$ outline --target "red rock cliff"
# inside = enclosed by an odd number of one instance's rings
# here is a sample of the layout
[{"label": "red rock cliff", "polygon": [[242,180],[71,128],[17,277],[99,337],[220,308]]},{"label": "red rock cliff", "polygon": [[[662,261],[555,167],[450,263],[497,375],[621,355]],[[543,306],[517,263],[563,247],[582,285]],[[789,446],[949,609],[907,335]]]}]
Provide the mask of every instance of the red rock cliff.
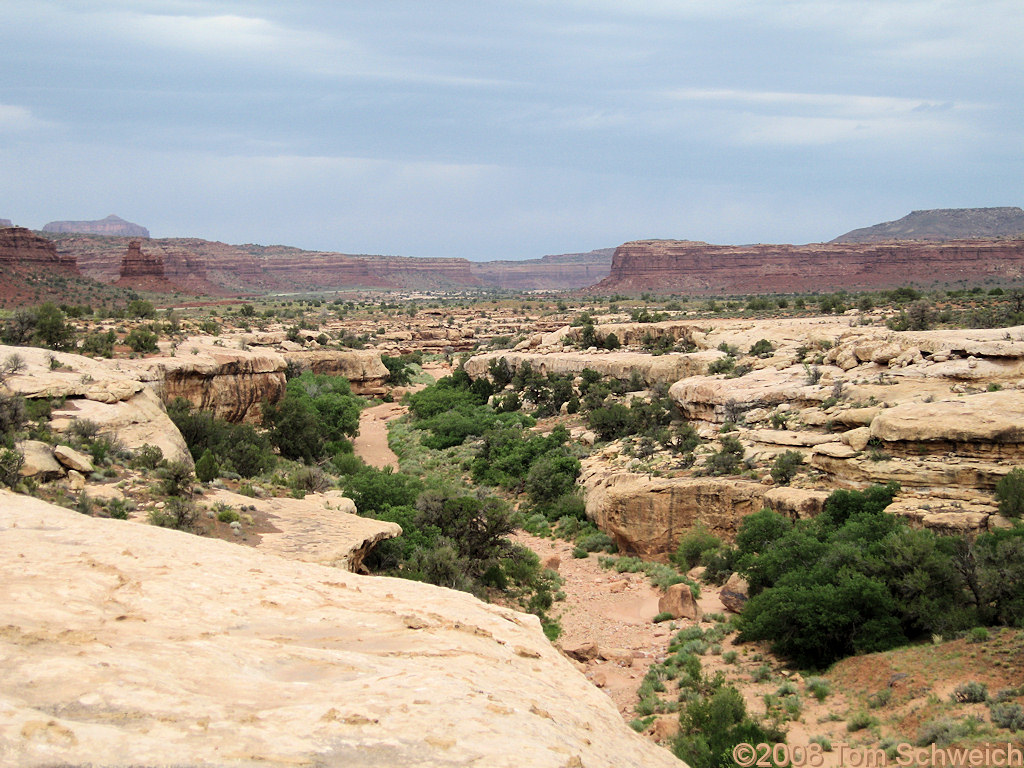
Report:
[{"label": "red rock cliff", "polygon": [[626,243],[615,250],[610,275],[591,289],[596,292],[630,292],[651,291],[697,295],[720,294],[775,293],[887,288],[904,285],[977,284],[987,279],[1018,280],[1024,276],[1024,239],[951,241],[942,243],[898,242],[871,244],[838,244],[722,246],[690,241],[645,240]]},{"label": "red rock cliff", "polygon": [[60,254],[52,242],[22,227],[0,227],[0,262],[17,266],[28,265],[43,265],[52,266],[77,273],[74,257]]}]

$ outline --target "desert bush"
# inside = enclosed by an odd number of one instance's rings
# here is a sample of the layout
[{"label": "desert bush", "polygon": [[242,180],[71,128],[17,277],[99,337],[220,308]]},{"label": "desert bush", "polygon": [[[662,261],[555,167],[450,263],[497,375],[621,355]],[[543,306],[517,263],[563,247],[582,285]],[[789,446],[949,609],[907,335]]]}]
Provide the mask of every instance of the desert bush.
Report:
[{"label": "desert bush", "polygon": [[720,539],[709,532],[702,526],[698,525],[680,539],[676,551],[670,558],[680,568],[690,569],[698,565],[705,554],[721,548],[723,543]]},{"label": "desert bush", "polygon": [[951,695],[951,699],[955,702],[960,703],[980,703],[988,700],[988,695],[987,686],[974,680],[957,686]]},{"label": "desert bush", "polygon": [[130,461],[130,466],[136,469],[155,469],[164,462],[164,457],[161,449],[155,445],[146,444],[133,452]]},{"label": "desert bush", "polygon": [[184,531],[191,531],[198,520],[198,511],[194,503],[189,499],[175,497],[167,500],[163,509],[152,509],[149,513],[149,522],[153,525]]},{"label": "desert bush", "polygon": [[778,455],[777,455],[770,470],[770,474],[775,482],[781,485],[788,485],[802,466],[803,462],[803,455],[798,451],[788,450]]},{"label": "desert bush", "polygon": [[990,708],[990,716],[992,723],[1001,728],[1007,729],[1015,732],[1020,731],[1024,731],[1024,707],[1017,703],[1011,702],[994,703]]},{"label": "desert bush", "polygon": [[136,353],[155,352],[158,348],[157,344],[158,336],[149,328],[139,326],[128,333],[125,339],[125,343]]},{"label": "desert bush", "polygon": [[996,485],[995,494],[999,504],[1000,513],[1005,516],[1013,518],[1020,518],[1024,512],[1024,468],[1016,467],[1000,479]]},{"label": "desert bush", "polygon": [[770,357],[774,352],[774,346],[766,339],[760,339],[752,345],[749,351],[749,355],[760,357]]},{"label": "desert bush", "polygon": [[705,465],[709,474],[718,475],[734,474],[738,471],[741,460],[745,454],[745,450],[737,437],[729,435],[721,438],[721,449],[708,457]]},{"label": "desert bush", "polygon": [[24,458],[21,453],[13,449],[5,447],[0,447],[0,483],[8,487],[13,488],[21,481],[20,471],[24,463]]},{"label": "desert bush", "polygon": [[207,449],[195,464],[195,471],[197,479],[202,482],[210,482],[219,476],[220,472],[220,467],[214,455],[210,449]]},{"label": "desert bush", "polygon": [[157,471],[157,475],[161,480],[161,491],[168,496],[177,497],[190,496],[192,488],[193,469],[187,462],[178,460],[169,463]]},{"label": "desert bush", "polygon": [[24,427],[27,419],[27,410],[24,398],[19,395],[0,393],[0,438],[5,437],[9,439]]},{"label": "desert bush", "polygon": [[117,340],[117,334],[112,330],[105,332],[96,331],[85,336],[82,341],[79,352],[84,355],[97,356],[109,358],[113,357],[113,352],[114,346]]}]

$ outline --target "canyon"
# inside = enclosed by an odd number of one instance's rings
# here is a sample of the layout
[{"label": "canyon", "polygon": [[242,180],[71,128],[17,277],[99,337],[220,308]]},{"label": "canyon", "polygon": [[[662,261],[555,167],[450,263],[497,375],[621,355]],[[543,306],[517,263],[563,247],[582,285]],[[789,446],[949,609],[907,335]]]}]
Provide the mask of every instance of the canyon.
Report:
[{"label": "canyon", "polygon": [[[538,372],[579,376],[586,367],[605,376],[663,390],[706,443],[697,450],[694,469],[683,468],[672,454],[660,451],[645,460],[633,454],[632,441],[614,441],[583,460],[582,484],[588,516],[626,552],[665,561],[684,533],[699,525],[725,539],[733,538],[743,517],[766,506],[795,519],[816,515],[830,492],[898,481],[903,488],[891,510],[920,526],[967,536],[1012,524],[999,514],[992,492],[998,479],[1024,460],[1024,388],[1024,328],[896,332],[875,324],[862,325],[847,318],[814,317],[766,320],[744,319],[597,324],[597,334],[615,333],[627,346],[635,345],[641,334],[684,342],[695,351],[651,355],[632,349],[612,351],[574,348],[582,329],[571,326],[530,336],[514,349],[472,356],[464,367],[472,377],[486,376],[492,362],[504,358],[512,370],[527,362]],[[740,440],[749,470],[744,477],[713,477],[699,469],[725,433]],[[786,450],[800,454],[804,469],[788,487],[775,484],[763,468]],[[741,375],[709,374],[709,367],[734,355]],[[743,353],[764,338],[773,348],[766,358]],[[639,391],[622,399],[648,396]],[[579,426],[575,433],[582,440],[586,435]]]}]

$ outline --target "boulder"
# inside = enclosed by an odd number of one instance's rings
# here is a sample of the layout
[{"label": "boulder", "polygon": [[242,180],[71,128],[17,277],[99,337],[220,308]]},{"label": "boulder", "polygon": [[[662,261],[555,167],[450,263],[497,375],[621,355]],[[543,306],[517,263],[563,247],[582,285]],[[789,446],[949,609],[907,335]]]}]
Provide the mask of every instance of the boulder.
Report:
[{"label": "boulder", "polygon": [[744,607],[749,598],[749,586],[744,578],[737,573],[733,573],[723,586],[720,592],[720,599],[727,610],[734,613],[741,613]]},{"label": "boulder", "polygon": [[598,658],[600,654],[600,650],[596,642],[591,641],[571,646],[563,646],[562,650],[567,656],[580,662],[584,662],[592,661]]},{"label": "boulder", "polygon": [[814,517],[821,513],[826,499],[830,496],[830,491],[797,488],[786,486],[777,486],[765,492],[764,499],[764,504],[769,508],[792,519],[805,519]]},{"label": "boulder", "polygon": [[90,457],[65,445],[59,445],[54,448],[53,453],[54,457],[60,464],[69,469],[84,473],[92,473],[95,469]]},{"label": "boulder", "polygon": [[661,715],[656,718],[651,726],[651,734],[654,740],[660,743],[669,742],[673,740],[678,736],[680,729],[679,717],[671,715]]},{"label": "boulder", "polygon": [[696,622],[701,620],[702,612],[694,597],[689,585],[684,583],[670,585],[659,599],[659,613],[670,613],[674,619],[685,618]]},{"label": "boulder", "polygon": [[59,462],[54,458],[53,449],[47,444],[40,441],[26,440],[16,444],[16,448],[24,458],[24,462],[20,470],[21,477],[33,477],[42,481],[46,481],[63,475],[65,470]]},{"label": "boulder", "polygon": [[842,442],[850,447],[855,451],[862,451],[866,449],[869,440],[871,436],[871,430],[867,427],[860,427],[850,430],[841,435]]}]

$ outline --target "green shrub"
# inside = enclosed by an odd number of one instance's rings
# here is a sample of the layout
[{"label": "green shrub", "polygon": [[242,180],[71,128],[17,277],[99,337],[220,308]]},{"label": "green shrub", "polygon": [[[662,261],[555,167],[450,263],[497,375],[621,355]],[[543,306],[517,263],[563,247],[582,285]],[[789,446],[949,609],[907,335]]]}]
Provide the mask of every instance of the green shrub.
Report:
[{"label": "green shrub", "polygon": [[733,371],[735,367],[735,358],[728,355],[727,356],[717,359],[708,364],[707,375],[727,374]]},{"label": "green shrub", "polygon": [[820,677],[808,677],[805,681],[805,685],[808,692],[816,698],[819,702],[824,701],[831,692],[830,685],[827,679]]},{"label": "green shrub", "polygon": [[191,500],[178,497],[168,499],[163,509],[152,509],[149,513],[149,519],[150,523],[157,526],[171,528],[184,531],[192,531],[198,519],[198,512],[194,504]]},{"label": "green shrub", "polygon": [[164,462],[162,450],[157,446],[146,444],[133,452],[130,461],[130,467],[137,469],[155,469]]},{"label": "green shrub", "polygon": [[770,357],[774,352],[774,346],[766,339],[760,339],[752,345],[749,351],[749,355],[760,357]]},{"label": "green shrub", "polygon": [[738,657],[738,653],[733,650],[723,652],[722,656],[722,660],[727,664],[734,664]]},{"label": "green shrub", "polygon": [[967,635],[968,642],[973,643],[980,643],[988,641],[990,638],[990,634],[986,628],[982,627],[975,627],[970,629]]},{"label": "green shrub", "polygon": [[211,450],[207,449],[199,460],[195,465],[195,471],[197,479],[202,482],[210,482],[218,477],[220,473],[220,468],[216,459]]},{"label": "green shrub", "polygon": [[951,695],[952,701],[959,703],[980,703],[988,700],[988,695],[987,686],[981,683],[971,681],[957,686]]},{"label": "green shrub", "polygon": [[781,485],[788,485],[802,466],[803,462],[803,455],[798,451],[788,450],[776,456],[771,468],[770,473],[774,481]]},{"label": "green shrub", "polygon": [[847,722],[846,730],[851,733],[859,731],[877,724],[877,720],[865,712],[861,711],[853,714]]},{"label": "green shrub", "polygon": [[154,352],[158,350],[158,337],[152,330],[140,326],[129,332],[124,341],[134,352],[139,353]]},{"label": "green shrub", "polygon": [[672,620],[674,617],[672,613],[665,611],[666,612],[660,612],[652,619],[653,623],[660,623],[666,621]]},{"label": "green shrub", "polygon": [[164,494],[174,497],[182,497],[191,495],[193,475],[193,468],[187,463],[181,460],[168,463],[157,471],[157,475],[161,480],[161,488]]},{"label": "green shrub", "polygon": [[689,569],[699,565],[705,553],[714,551],[722,547],[723,543],[720,539],[709,532],[703,526],[698,525],[680,539],[676,551],[670,558],[675,564],[682,568]]},{"label": "green shrub", "polygon": [[221,503],[214,504],[213,510],[219,522],[226,523],[238,522],[240,519],[240,515],[237,511],[225,504]]},{"label": "green shrub", "polygon": [[995,492],[996,497],[999,502],[999,510],[1002,515],[1012,518],[1020,518],[1024,512],[1024,468],[1016,467],[997,482]]},{"label": "green shrub", "polygon": [[1017,703],[1011,702],[993,704],[990,708],[990,716],[992,723],[1001,728],[1007,729],[1015,732],[1020,731],[1024,731],[1024,707]]}]

